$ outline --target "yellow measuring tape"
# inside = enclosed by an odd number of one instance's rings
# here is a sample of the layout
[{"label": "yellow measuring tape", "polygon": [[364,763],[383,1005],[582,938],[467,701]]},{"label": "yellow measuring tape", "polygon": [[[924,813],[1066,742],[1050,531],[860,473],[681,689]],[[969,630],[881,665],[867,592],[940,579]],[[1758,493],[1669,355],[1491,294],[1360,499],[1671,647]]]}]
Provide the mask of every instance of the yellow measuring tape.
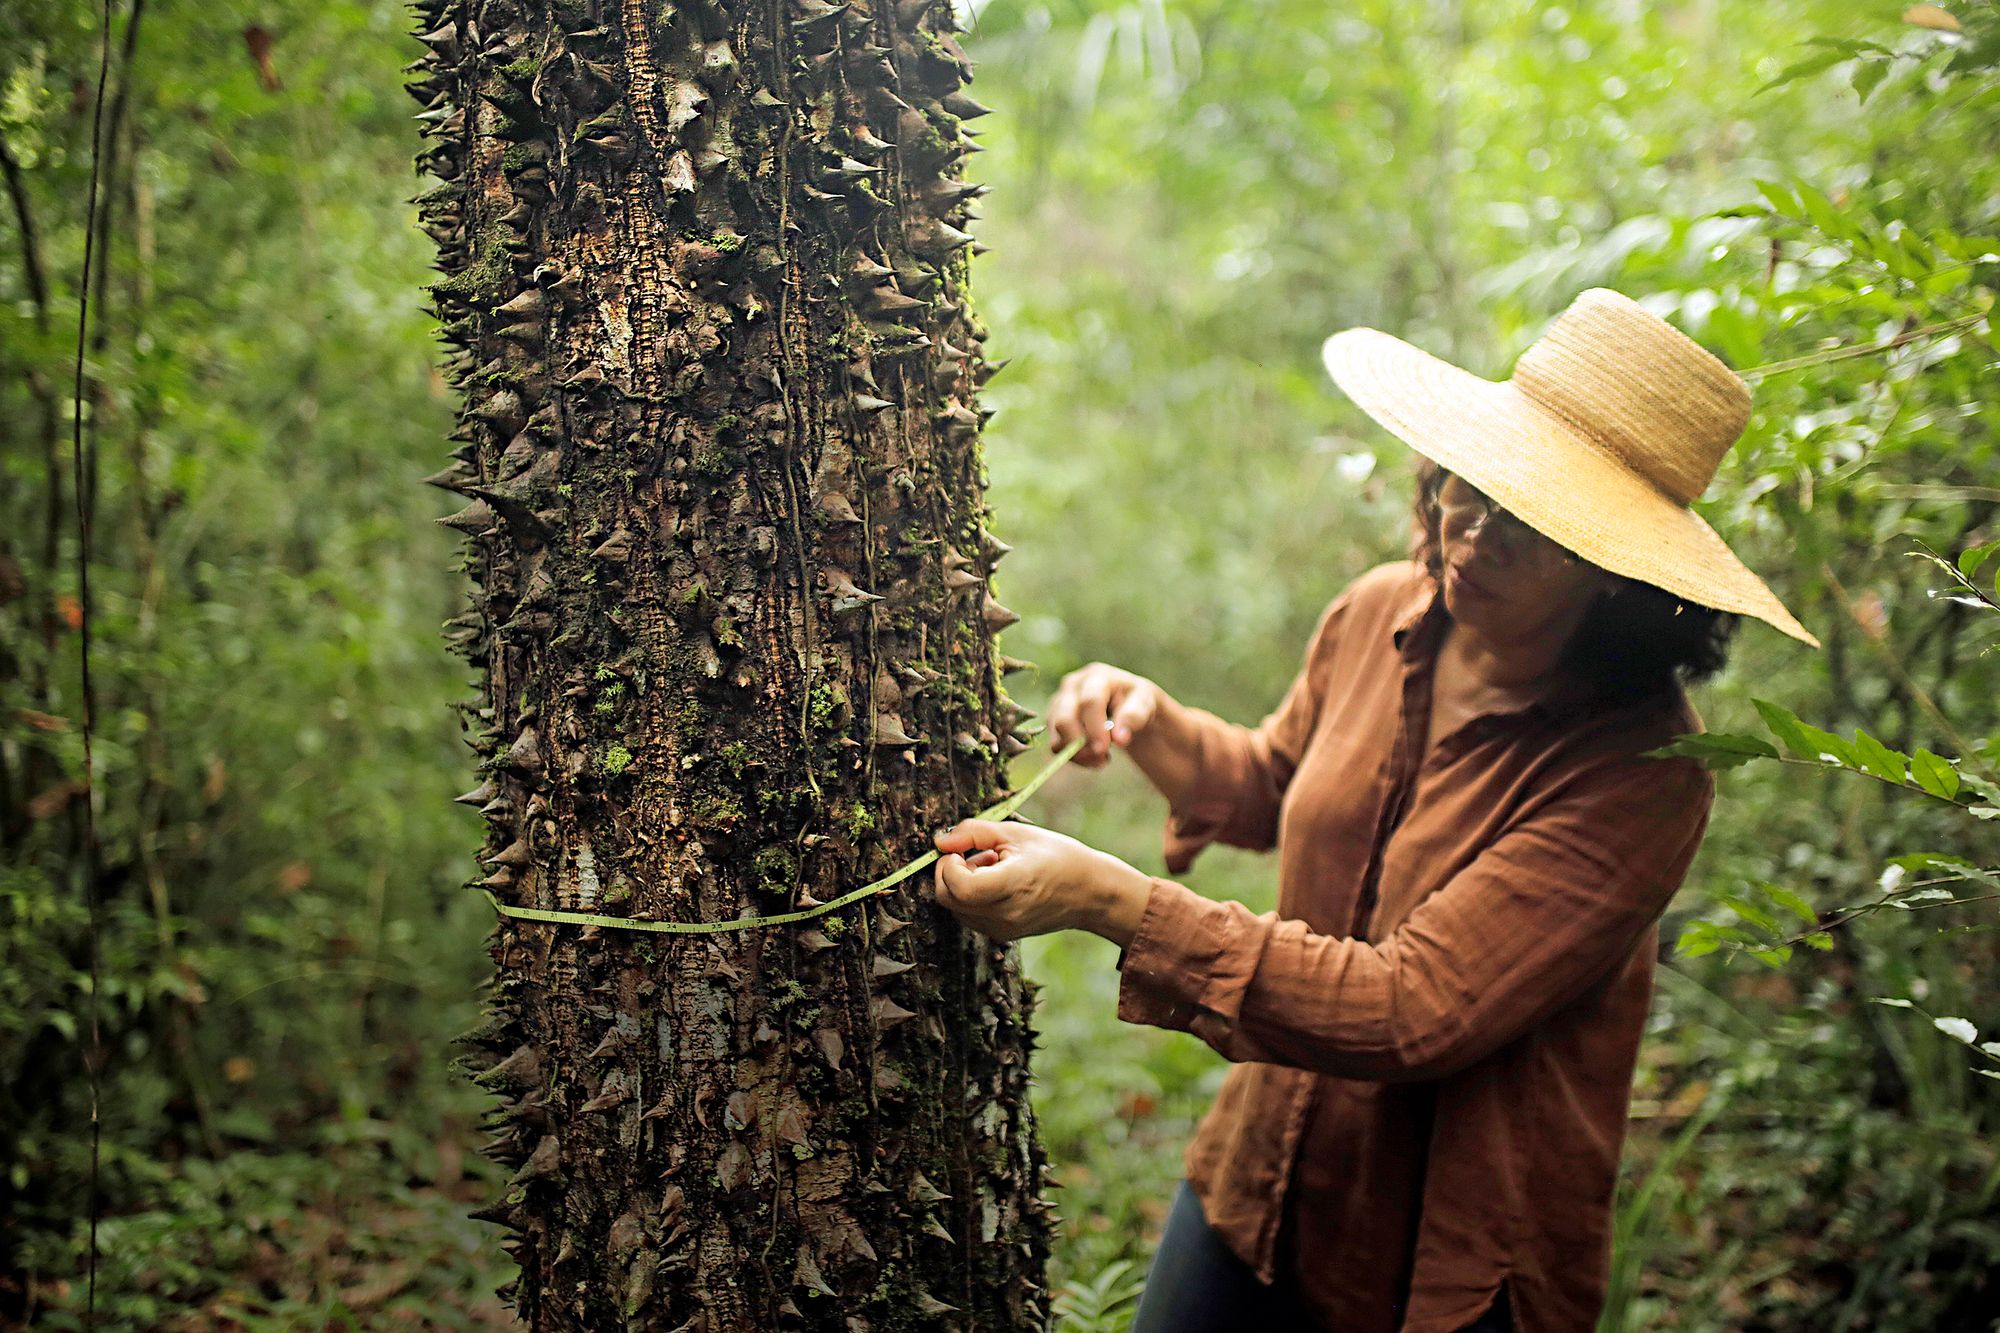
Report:
[{"label": "yellow measuring tape", "polygon": [[[804,910],[710,922],[673,922],[504,905],[488,891],[487,898],[499,915],[517,919],[648,932],[692,934],[719,933],[792,923],[822,916],[861,899],[889,889],[939,859],[935,848],[884,876],[839,897]],[[1079,736],[1068,743],[1018,791],[973,816],[985,820],[1005,820],[1081,749],[1085,739]]]}]

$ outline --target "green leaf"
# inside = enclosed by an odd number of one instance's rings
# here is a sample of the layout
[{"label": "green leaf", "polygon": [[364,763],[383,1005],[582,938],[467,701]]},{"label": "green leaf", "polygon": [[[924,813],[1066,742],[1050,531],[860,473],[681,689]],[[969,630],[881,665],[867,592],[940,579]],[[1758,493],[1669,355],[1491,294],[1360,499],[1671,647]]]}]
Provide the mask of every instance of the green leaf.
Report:
[{"label": "green leaf", "polygon": [[1776,77],[1759,87],[1756,92],[1760,94],[1794,81],[1811,76],[1850,58],[1848,54],[1835,50],[1821,50],[1784,68]]},{"label": "green leaf", "polygon": [[1777,945],[1779,946],[1754,948],[1748,951],[1757,960],[1774,969],[1781,968],[1792,958],[1793,950],[1789,945]]},{"label": "green leaf", "polygon": [[1716,951],[1721,942],[1712,923],[1705,920],[1696,919],[1687,923],[1683,928],[1676,942],[1676,952],[1681,956],[1691,958],[1706,956]]},{"label": "green leaf", "polygon": [[1803,45],[1816,47],[1820,49],[1785,68],[1773,79],[1756,90],[1759,94],[1779,86],[1817,73],[1865,52],[1887,53],[1885,48],[1876,43],[1864,40],[1821,36],[1809,39]]},{"label": "green leaf", "polygon": [[1935,1029],[1969,1046],[1976,1046],[1978,1035],[1976,1025],[1961,1017],[1941,1016],[1932,1018]]},{"label": "green leaf", "polygon": [[2000,784],[1996,784],[1977,774],[1960,769],[1959,773],[1962,789],[1967,788],[1985,799],[1987,803],[2000,804]]},{"label": "green leaf", "polygon": [[1933,564],[1947,574],[1952,574],[1956,570],[1953,565],[1927,549],[1904,553],[1912,558],[1918,558]]},{"label": "green leaf", "polygon": [[1770,934],[1779,934],[1779,923],[1776,918],[1740,895],[1725,894],[1719,896],[1721,902],[1737,914],[1740,918]]},{"label": "green leaf", "polygon": [[1737,927],[1721,925],[1711,921],[1698,919],[1690,922],[1684,928],[1676,946],[1678,952],[1687,957],[1699,957],[1713,952],[1722,945],[1755,946],[1759,944],[1757,937]]},{"label": "green leaf", "polygon": [[1959,856],[1941,853],[1919,852],[1903,854],[1889,859],[1888,864],[1898,866],[1907,871],[1915,872],[1936,869],[1959,870],[1973,867],[1975,863]]},{"label": "green leaf", "polygon": [[1780,906],[1790,911],[1808,925],[1816,924],[1818,920],[1817,910],[1799,894],[1782,886],[1774,884],[1764,884],[1764,889],[1767,895]]},{"label": "green leaf", "polygon": [[1818,230],[1829,237],[1844,240],[1854,240],[1858,233],[1855,228],[1840,212],[1826,194],[1810,183],[1801,181],[1798,187],[1802,204],[1809,219]]},{"label": "green leaf", "polygon": [[1873,248],[1876,255],[1896,277],[1912,284],[1920,283],[1928,274],[1929,266],[1909,248],[1911,230],[1906,226],[1880,236]]},{"label": "green leaf", "polygon": [[1696,759],[1711,770],[1724,770],[1740,766],[1756,758],[1778,758],[1779,751],[1768,742],[1756,736],[1726,733],[1696,733],[1677,737],[1667,745],[1646,753],[1650,757],[1688,757]]},{"label": "green leaf", "polygon": [[1767,726],[1780,741],[1799,758],[1818,763],[1832,763],[1863,772],[1853,746],[1843,739],[1802,721],[1788,709],[1769,701],[1753,699],[1753,703]]},{"label": "green leaf", "polygon": [[1858,56],[1865,53],[1885,55],[1893,54],[1889,49],[1872,40],[1819,35],[1805,40],[1804,45],[1817,46],[1834,49],[1850,56]]},{"label": "green leaf", "polygon": [[1779,705],[1762,700],[1753,699],[1753,703],[1766,726],[1778,740],[1797,757],[1818,761],[1818,755],[1807,738],[1802,724],[1795,714]]},{"label": "green leaf", "polygon": [[1898,906],[1926,902],[1952,901],[1956,897],[1949,889],[1934,887],[1915,891],[1902,896],[1898,900]]},{"label": "green leaf", "polygon": [[1983,867],[1972,861],[1954,855],[1935,853],[1912,853],[1889,859],[1889,864],[1911,872],[1936,872],[2000,889],[2000,868]]},{"label": "green leaf", "polygon": [[1947,759],[1920,747],[1910,761],[1911,777],[1917,785],[1930,794],[1948,800],[1955,798],[1960,786],[1957,770]]},{"label": "green leaf", "polygon": [[1833,949],[1834,943],[1833,937],[1828,932],[1818,931],[1804,937],[1803,942],[1814,949],[1821,951],[1829,951]]},{"label": "green leaf", "polygon": [[1934,250],[1917,234],[1916,229],[1906,227],[1898,236],[1898,245],[1913,264],[1927,274],[1940,266]]},{"label": "green leaf", "polygon": [[1854,745],[1856,755],[1865,771],[1898,784],[1906,783],[1908,756],[1891,749],[1863,730],[1857,729]]},{"label": "green leaf", "polygon": [[1967,548],[1958,555],[1956,563],[1959,573],[1969,581],[1976,579],[1978,572],[1988,560],[2000,553],[2000,538],[1996,540]]},{"label": "green leaf", "polygon": [[1859,772],[1866,771],[1853,744],[1845,739],[1802,721],[1801,726],[1807,739],[1817,750],[1817,757],[1821,762],[1835,764]]},{"label": "green leaf", "polygon": [[1787,187],[1778,183],[1764,180],[1755,180],[1753,185],[1777,213],[1789,217],[1802,217],[1802,208],[1795,194]]},{"label": "green leaf", "polygon": [[1851,76],[1851,82],[1860,102],[1864,104],[1889,71],[1889,62],[1882,60],[1863,60],[1858,62]]}]

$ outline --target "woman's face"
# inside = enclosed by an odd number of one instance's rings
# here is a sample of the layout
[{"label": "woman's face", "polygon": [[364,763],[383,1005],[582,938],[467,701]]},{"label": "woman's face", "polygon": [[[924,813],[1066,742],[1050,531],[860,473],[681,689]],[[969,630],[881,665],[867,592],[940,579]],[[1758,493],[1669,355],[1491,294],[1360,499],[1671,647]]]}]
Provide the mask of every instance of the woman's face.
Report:
[{"label": "woman's face", "polygon": [[1438,495],[1440,546],[1446,606],[1453,619],[1496,641],[1525,641],[1559,633],[1565,640],[1591,602],[1608,584],[1609,575],[1518,520],[1455,474],[1447,474]]}]

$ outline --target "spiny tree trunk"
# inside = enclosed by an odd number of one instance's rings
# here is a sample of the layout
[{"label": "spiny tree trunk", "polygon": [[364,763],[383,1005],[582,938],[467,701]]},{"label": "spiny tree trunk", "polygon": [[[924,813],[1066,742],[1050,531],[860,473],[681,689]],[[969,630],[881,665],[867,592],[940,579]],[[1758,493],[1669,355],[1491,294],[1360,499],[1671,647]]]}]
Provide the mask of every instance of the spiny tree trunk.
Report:
[{"label": "spiny tree trunk", "polygon": [[[978,115],[946,0],[757,3],[426,0],[415,93],[432,143],[419,164],[443,182],[419,201],[447,277],[433,288],[465,410],[452,463],[432,481],[471,499],[448,523],[467,534],[474,607],[448,628],[485,680],[471,732],[485,778],[468,796],[491,820],[482,883],[509,903],[689,922],[828,901],[928,849],[926,833],[997,797],[1025,715],[1002,692],[991,633],[1013,619],[984,585],[1004,546],[987,530],[974,389],[991,370],[967,306],[963,119]],[[490,1022],[471,1038],[499,1105],[493,1153],[518,1172],[489,1216],[512,1230],[519,1310],[534,1329],[1021,1329],[1041,1326],[1048,1223],[1027,1099],[1028,998],[1010,953],[962,932],[923,897],[923,879],[811,923],[705,936],[656,935],[503,919]]]}]

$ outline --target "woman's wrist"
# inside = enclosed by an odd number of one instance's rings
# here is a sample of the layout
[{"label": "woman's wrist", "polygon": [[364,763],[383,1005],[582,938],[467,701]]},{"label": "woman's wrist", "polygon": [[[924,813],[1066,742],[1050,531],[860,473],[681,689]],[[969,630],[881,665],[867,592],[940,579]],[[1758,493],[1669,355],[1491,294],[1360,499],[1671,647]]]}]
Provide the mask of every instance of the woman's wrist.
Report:
[{"label": "woman's wrist", "polygon": [[1145,913],[1153,886],[1150,876],[1118,858],[1105,854],[1101,871],[1089,886],[1076,927],[1095,933],[1124,949],[1130,944]]},{"label": "woman's wrist", "polygon": [[1178,801],[1196,774],[1194,730],[1186,707],[1160,690],[1154,713],[1147,726],[1134,735],[1126,747],[1129,756],[1155,789],[1173,803]]}]

